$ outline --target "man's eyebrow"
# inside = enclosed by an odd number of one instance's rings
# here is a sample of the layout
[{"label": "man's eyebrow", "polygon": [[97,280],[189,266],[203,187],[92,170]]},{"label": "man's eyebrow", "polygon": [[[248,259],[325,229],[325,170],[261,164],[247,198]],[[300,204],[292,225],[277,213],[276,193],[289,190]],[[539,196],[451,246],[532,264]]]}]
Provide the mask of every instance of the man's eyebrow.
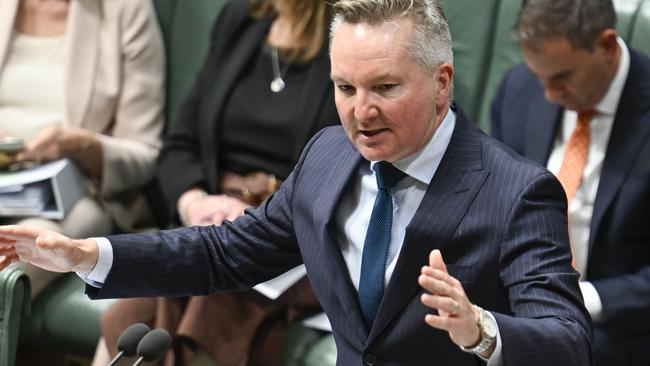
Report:
[{"label": "man's eyebrow", "polygon": [[[389,73],[384,73],[377,76],[375,76],[370,79],[369,80],[374,83],[384,81],[388,79],[395,79],[395,76],[394,76]],[[339,82],[347,82],[345,78],[337,75],[330,74],[330,78],[332,81]]]},{"label": "man's eyebrow", "polygon": [[372,80],[377,81],[382,81],[387,79],[391,79],[395,77],[389,73],[385,73],[378,75],[379,76],[373,78]]}]

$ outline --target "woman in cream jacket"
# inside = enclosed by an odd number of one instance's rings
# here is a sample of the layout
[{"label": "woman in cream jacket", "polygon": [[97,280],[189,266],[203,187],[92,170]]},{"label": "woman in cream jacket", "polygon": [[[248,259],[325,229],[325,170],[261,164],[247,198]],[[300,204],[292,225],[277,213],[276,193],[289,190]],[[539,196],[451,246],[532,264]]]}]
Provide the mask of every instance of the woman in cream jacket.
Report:
[{"label": "woman in cream jacket", "polygon": [[[15,218],[11,221],[48,228],[74,237],[105,235],[117,229],[127,230],[143,223],[147,207],[140,190],[153,175],[163,126],[164,56],[162,41],[151,0],[0,0],[0,133],[25,139],[24,157],[31,160],[46,161],[67,157],[74,161],[87,178],[87,193],[73,207],[63,220],[46,220],[38,218]],[[27,267],[35,294],[53,277],[43,272]]]}]

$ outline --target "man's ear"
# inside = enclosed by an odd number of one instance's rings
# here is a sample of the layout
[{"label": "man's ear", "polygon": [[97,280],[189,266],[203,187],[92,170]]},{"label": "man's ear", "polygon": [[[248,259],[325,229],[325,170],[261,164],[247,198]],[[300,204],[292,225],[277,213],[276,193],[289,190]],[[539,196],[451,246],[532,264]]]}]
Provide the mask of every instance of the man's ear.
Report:
[{"label": "man's ear", "polygon": [[618,36],[616,31],[613,29],[605,29],[600,35],[596,44],[596,48],[602,52],[602,53],[608,61],[615,61],[618,53],[618,44],[617,40]]},{"label": "man's ear", "polygon": [[438,88],[436,98],[436,106],[440,107],[446,105],[449,101],[452,91],[452,84],[453,80],[454,68],[452,64],[446,63],[442,63],[436,68],[435,75],[435,80]]}]

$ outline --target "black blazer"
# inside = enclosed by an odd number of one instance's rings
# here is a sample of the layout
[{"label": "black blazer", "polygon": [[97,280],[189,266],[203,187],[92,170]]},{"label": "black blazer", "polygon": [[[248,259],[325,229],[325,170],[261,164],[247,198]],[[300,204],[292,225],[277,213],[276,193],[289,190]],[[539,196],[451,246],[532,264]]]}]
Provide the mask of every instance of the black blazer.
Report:
[{"label": "black blazer", "polygon": [[430,250],[441,249],[450,273],[461,281],[470,299],[495,314],[503,343],[504,365],[574,366],[590,364],[590,325],[580,297],[576,273],[572,268],[567,235],[566,207],[561,186],[552,174],[531,164],[502,144],[484,135],[459,109],[458,118],[450,143],[421,203],[405,232],[404,243],[372,328],[367,328],[337,239],[336,208],[358,174],[360,164],[368,164],[348,140],[341,126],[323,129],[310,141],[292,173],[277,192],[258,208],[247,210],[247,214],[221,226],[194,227],[154,233],[109,237],[114,253],[113,266],[102,288],[86,288],[91,297],[168,296],[196,295],[210,292],[244,289],[271,278],[301,263],[305,264],[310,282],[332,325],[338,352],[337,364],[342,366],[371,364],[421,366],[439,365],[444,366],[480,365],[478,359],[462,351],[450,341],[448,333],[430,328],[423,320],[430,310],[419,301],[423,291],[417,281],[421,266],[427,264]]},{"label": "black blazer", "polygon": [[[650,58],[630,48],[630,70],[620,100],[607,148],[591,222],[587,278],[597,289],[603,304],[604,323],[595,325],[595,340],[598,365],[650,365]],[[523,64],[516,67],[505,76],[492,106],[492,134],[522,154],[545,167],[563,114],[563,108],[544,99],[544,90],[537,79]]]},{"label": "black blazer", "polygon": [[[179,115],[167,131],[157,168],[157,178],[165,199],[170,218],[175,215],[176,202],[180,195],[192,186],[201,185],[211,192],[218,193],[218,181],[219,169],[218,162],[219,120],[224,110],[229,95],[241,76],[246,70],[246,66],[264,41],[273,19],[269,16],[259,20],[250,17],[250,1],[233,1],[224,5],[213,27],[209,52],[189,94],[179,110]],[[334,104],[333,85],[330,80],[330,65],[327,42],[314,60],[307,81],[309,88],[302,98],[286,108],[300,108],[305,121],[297,132],[301,145],[293,147],[296,161],[304,145],[315,132],[326,126],[339,123],[339,118]]]}]

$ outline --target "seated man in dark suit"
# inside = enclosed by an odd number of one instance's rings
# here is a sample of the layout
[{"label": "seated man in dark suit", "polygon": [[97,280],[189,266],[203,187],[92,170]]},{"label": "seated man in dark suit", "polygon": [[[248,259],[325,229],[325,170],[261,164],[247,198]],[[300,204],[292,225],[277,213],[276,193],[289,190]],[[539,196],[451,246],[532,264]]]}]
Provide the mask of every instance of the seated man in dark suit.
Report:
[{"label": "seated man in dark suit", "polygon": [[7,255],[0,268],[16,257],[56,271],[77,271],[89,284],[87,292],[91,298],[146,296],[184,296],[247,289],[304,262],[312,286],[332,325],[339,365],[476,365],[480,357],[492,365],[588,365],[591,361],[591,326],[578,289],[578,274],[571,266],[564,194],[553,174],[533,165],[498,142],[483,134],[451,99],[453,70],[450,32],[440,5],[432,0],[345,0],[337,2],[332,26],[331,57],[336,103],[343,125],[324,129],[309,142],[293,171],[274,195],[236,220],[219,226],[195,227],[152,233],[72,240],[58,234],[19,227],[0,227],[0,255]]},{"label": "seated man in dark suit", "polygon": [[628,47],[614,29],[616,15],[611,0],[528,0],[520,11],[514,34],[522,49],[526,64],[516,67],[507,74],[493,103],[492,130],[494,136],[508,144],[520,153],[544,166],[557,175],[565,188],[569,204],[569,228],[575,266],[581,275],[580,288],[594,323],[595,360],[598,365],[650,365],[650,226],[647,219],[650,215],[650,60],[644,55]]}]

